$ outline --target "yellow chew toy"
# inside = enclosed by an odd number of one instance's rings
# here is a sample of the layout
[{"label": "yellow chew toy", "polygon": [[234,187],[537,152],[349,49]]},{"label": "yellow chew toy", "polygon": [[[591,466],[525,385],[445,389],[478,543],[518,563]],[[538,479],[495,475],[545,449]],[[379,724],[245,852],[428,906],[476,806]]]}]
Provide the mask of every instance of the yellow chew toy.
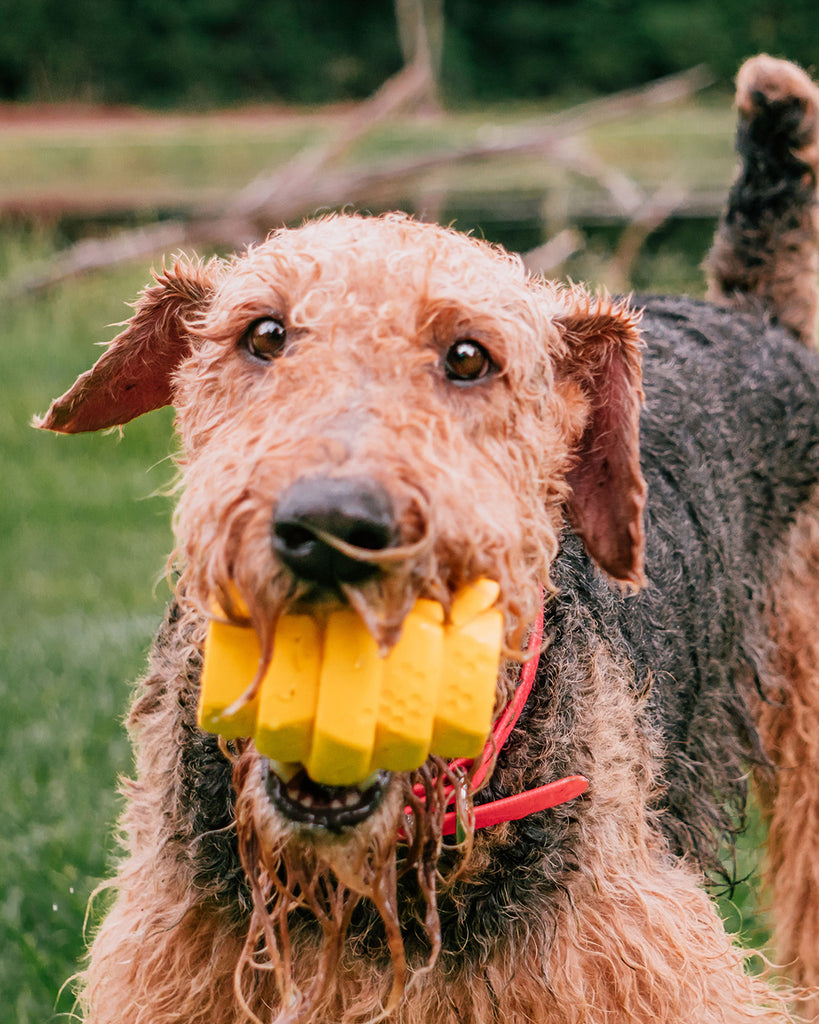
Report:
[{"label": "yellow chew toy", "polygon": [[259,752],[280,762],[301,762],[313,780],[326,785],[355,785],[377,769],[413,770],[432,752],[447,758],[478,756],[490,730],[502,636],[503,616],[494,606],[499,590],[497,583],[483,578],[455,595],[450,624],[443,625],[443,608],[433,601],[419,599],[405,621],[400,640],[386,658],[380,658],[375,643],[354,611],[340,608],[321,618],[298,614],[282,616],[276,630],[273,656],[253,700],[231,710],[255,678],[261,654],[254,629],[213,620],[206,638],[198,718],[201,728],[228,738],[251,735]]}]

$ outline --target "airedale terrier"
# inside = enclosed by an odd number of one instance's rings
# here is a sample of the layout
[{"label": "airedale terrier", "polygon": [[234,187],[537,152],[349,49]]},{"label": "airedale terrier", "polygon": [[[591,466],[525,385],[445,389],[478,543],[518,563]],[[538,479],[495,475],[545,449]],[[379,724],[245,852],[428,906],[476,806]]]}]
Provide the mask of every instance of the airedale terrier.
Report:
[{"label": "airedale terrier", "polygon": [[[710,258],[711,303],[675,297],[616,301],[527,276],[519,259],[493,246],[405,216],[334,216],[281,232],[236,258],[203,263],[180,257],[145,290],[125,331],[40,423],[62,433],[111,427],[172,401],[181,439],[176,596],[131,713],[138,776],[128,787],[116,900],[95,938],[80,1000],[89,1022],[400,1022],[404,1024],[741,1022],[791,1020],[791,995],[746,969],[702,884],[741,817],[751,772],[770,823],[770,873],[780,961],[803,989],[819,982],[819,367],[812,350],[816,304],[819,90],[793,65],[760,56],[744,66],[738,81],[740,170]],[[357,788],[317,785],[300,765],[273,765],[249,740],[221,741],[195,725],[202,645],[215,594],[230,618],[249,617],[266,649],[282,611],[328,601],[354,608],[386,652],[419,594],[448,606],[456,589],[483,576],[498,582],[506,632],[495,713],[501,716],[527,667],[531,691],[490,772],[432,757],[415,772],[382,772]],[[575,775],[590,781],[585,794],[550,807],[541,788]],[[539,663],[522,654],[543,610]],[[454,836],[444,826],[453,792],[462,826]]]}]

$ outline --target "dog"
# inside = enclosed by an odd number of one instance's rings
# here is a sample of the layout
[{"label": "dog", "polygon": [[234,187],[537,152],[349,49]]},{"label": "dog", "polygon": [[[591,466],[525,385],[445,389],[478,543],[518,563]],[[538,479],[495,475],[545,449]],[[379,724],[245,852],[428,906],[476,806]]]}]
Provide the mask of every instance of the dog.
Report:
[{"label": "dog", "polygon": [[[488,243],[402,215],[333,215],[282,231],[231,259],[175,258],[144,291],[125,330],[37,425],[66,433],[112,427],[172,402],[180,441],[174,597],[130,713],[137,776],[127,784],[116,899],[94,939],[79,1001],[89,1023],[299,1022],[708,1024],[792,1020],[794,993],[745,968],[746,952],[732,944],[702,883],[720,869],[719,847],[741,819],[750,774],[769,824],[769,866],[779,952],[809,1016],[819,1012],[819,832],[819,364],[815,353],[819,91],[800,68],[763,55],[744,64],[737,84],[739,169],[708,262],[709,302],[673,297],[618,299],[528,276],[518,258]],[[469,763],[432,756],[414,771],[382,771],[358,786],[329,786],[260,754],[251,738],[221,739],[196,725],[203,644],[217,604],[229,623],[253,627],[269,660],[276,623],[289,611],[327,606],[353,609],[384,656],[392,650],[418,597],[431,598],[450,616],[454,593],[482,578],[497,582],[505,638],[488,756]]]}]

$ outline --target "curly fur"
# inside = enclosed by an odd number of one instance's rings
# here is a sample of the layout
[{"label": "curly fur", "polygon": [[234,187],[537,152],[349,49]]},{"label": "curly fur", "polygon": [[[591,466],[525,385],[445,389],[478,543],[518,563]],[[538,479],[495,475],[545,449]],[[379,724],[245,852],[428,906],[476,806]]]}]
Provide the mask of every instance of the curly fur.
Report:
[{"label": "curly fur", "polygon": [[[792,992],[746,970],[747,954],[732,945],[701,883],[719,868],[719,843],[740,825],[752,765],[771,820],[770,866],[781,953],[805,987],[819,983],[817,736],[819,732],[815,582],[819,558],[819,362],[806,345],[817,291],[807,272],[790,279],[794,254],[815,255],[816,118],[814,87],[800,70],[762,56],[746,65],[739,77],[742,170],[710,260],[714,305],[675,297],[619,301],[528,277],[518,259],[485,243],[402,216],[334,216],[282,231],[240,256],[204,264],[180,256],[142,295],[133,318],[92,371],[54,405],[40,425],[67,432],[110,425],[173,399],[181,441],[175,601],[157,640],[129,722],[137,754],[135,781],[128,783],[116,899],[94,940],[80,998],[89,1024],[233,1024],[426,1023],[706,1024],[793,1020]],[[497,679],[497,713],[514,688],[527,631],[546,592],[544,648],[531,698],[484,785],[472,788],[468,771],[432,758],[414,773],[393,773],[379,806],[363,822],[336,832],[297,825],[267,797],[268,763],[247,739],[227,744],[195,726],[202,646],[214,598],[234,621],[252,621],[267,659],[279,615],[312,599],[308,584],[277,557],[270,526],[279,500],[298,480],[371,479],[391,498],[396,528],[391,544],[369,556],[379,571],[363,582],[343,581],[333,599],[351,604],[386,651],[419,595],[450,605],[455,589],[483,575],[499,581],[507,658]],[[577,772],[591,780],[584,798],[484,830],[473,829],[473,807]],[[464,386],[445,372],[449,347],[467,338],[491,353],[491,371]],[[243,343],[251,324],[276,317],[287,339],[277,358],[262,362]],[[455,781],[465,834],[453,842],[441,835],[444,781]]]},{"label": "curly fur", "polygon": [[[815,581],[819,576],[819,497],[802,509],[789,535],[788,548],[781,562],[781,574],[774,586],[768,612],[769,627],[774,644],[771,650],[772,671],[756,710],[765,747],[773,762],[773,771],[758,781],[769,821],[767,879],[775,910],[778,956],[800,982],[815,989],[819,987],[819,966],[815,952],[819,946],[819,910],[815,899],[819,878],[814,835],[819,827],[819,799],[814,782],[819,764],[819,688],[817,684],[819,641],[816,628],[819,598]],[[819,997],[814,996],[808,1009],[819,1019]]]}]

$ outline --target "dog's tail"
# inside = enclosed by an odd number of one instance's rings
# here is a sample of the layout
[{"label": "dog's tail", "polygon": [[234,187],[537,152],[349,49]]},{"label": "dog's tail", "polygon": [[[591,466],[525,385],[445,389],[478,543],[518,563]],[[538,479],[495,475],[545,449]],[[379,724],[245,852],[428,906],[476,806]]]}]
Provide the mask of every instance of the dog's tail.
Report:
[{"label": "dog's tail", "polygon": [[706,263],[710,300],[739,309],[761,308],[808,346],[816,345],[816,322],[818,305],[817,274],[819,267],[819,212],[817,208],[817,179],[819,175],[819,89],[804,71],[791,63],[762,54],[747,61],[738,72],[736,98],[738,121],[736,146],[741,163]]}]

